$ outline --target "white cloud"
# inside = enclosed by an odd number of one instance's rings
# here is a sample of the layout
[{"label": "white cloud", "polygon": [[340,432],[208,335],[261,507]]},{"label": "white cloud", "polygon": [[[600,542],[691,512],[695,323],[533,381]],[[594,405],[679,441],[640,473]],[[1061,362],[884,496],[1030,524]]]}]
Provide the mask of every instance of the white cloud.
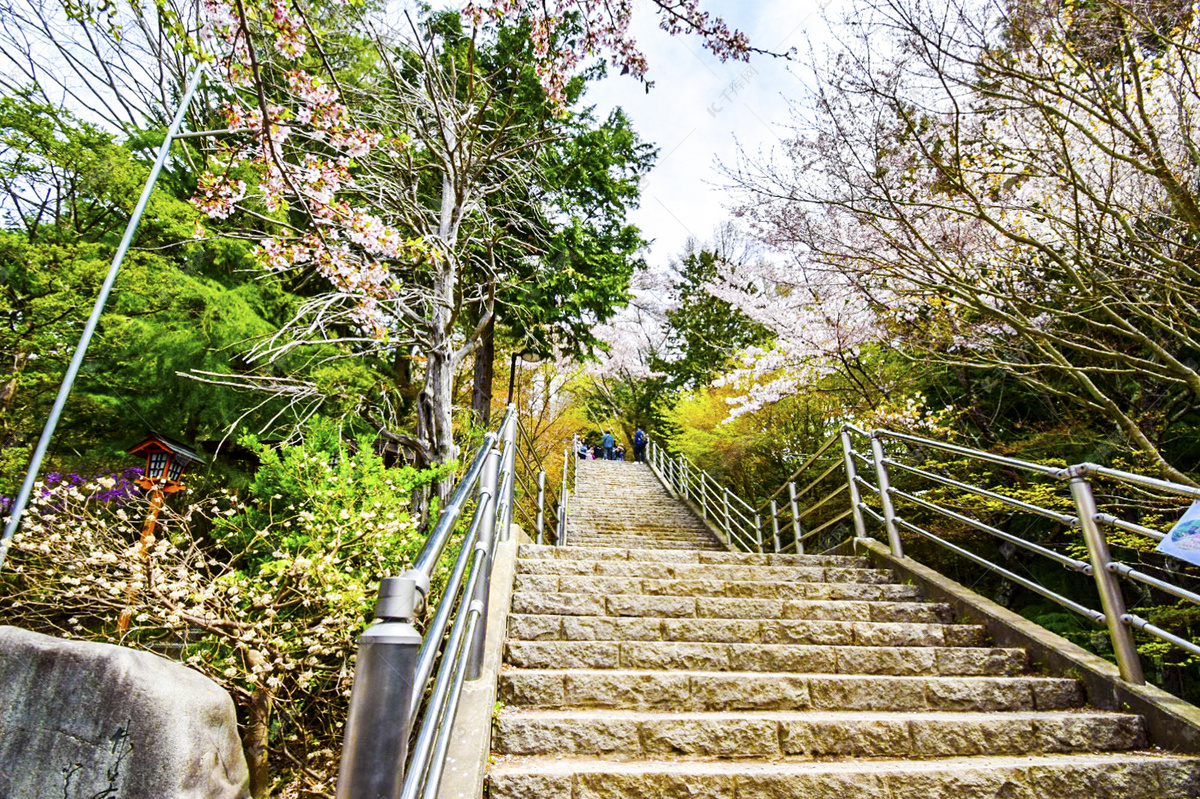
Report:
[{"label": "white cloud", "polygon": [[[591,88],[585,101],[596,104],[599,115],[618,105],[626,110],[640,135],[660,148],[659,163],[643,183],[643,203],[632,219],[653,242],[650,257],[651,266],[661,265],[680,252],[689,235],[706,241],[727,217],[726,207],[734,200],[721,189],[723,181],[714,161],[734,161],[738,144],[749,151],[771,148],[787,135],[790,118],[787,99],[801,96],[803,67],[780,59],[754,55],[750,62],[721,62],[691,36],[670,36],[659,29],[650,3],[641,3],[637,9],[633,27],[640,46],[649,59],[649,76],[656,86],[647,94],[633,78],[612,76]],[[749,35],[752,45],[779,53],[795,47],[802,56],[808,52],[810,38],[819,39],[826,34],[820,11],[830,0],[771,0],[753,3],[725,1],[707,3],[706,8]]]}]

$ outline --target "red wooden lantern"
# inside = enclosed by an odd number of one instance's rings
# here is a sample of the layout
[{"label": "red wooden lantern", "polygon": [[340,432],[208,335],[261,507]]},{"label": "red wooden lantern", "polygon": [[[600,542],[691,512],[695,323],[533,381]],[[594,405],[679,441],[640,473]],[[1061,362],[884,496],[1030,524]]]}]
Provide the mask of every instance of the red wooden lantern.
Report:
[{"label": "red wooden lantern", "polygon": [[[146,457],[145,475],[135,482],[150,493],[150,506],[142,531],[139,549],[148,570],[150,566],[150,547],[153,541],[159,514],[163,505],[164,494],[175,493],[185,488],[181,481],[182,474],[192,462],[202,460],[196,452],[176,442],[161,436],[152,436],[128,450],[128,454]],[[127,608],[119,615],[118,629],[123,635],[128,629],[132,610]]]},{"label": "red wooden lantern", "polygon": [[161,436],[153,436],[129,449],[127,454],[146,457],[145,475],[137,481],[138,485],[148,490],[155,490],[165,493],[174,493],[184,488],[180,480],[184,472],[192,462],[201,460],[200,456],[194,451],[176,442]]}]

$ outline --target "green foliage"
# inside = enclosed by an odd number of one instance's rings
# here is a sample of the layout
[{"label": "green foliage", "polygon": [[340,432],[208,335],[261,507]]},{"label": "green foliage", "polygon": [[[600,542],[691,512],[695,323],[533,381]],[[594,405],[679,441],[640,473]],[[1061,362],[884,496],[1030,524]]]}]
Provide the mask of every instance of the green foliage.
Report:
[{"label": "green foliage", "polygon": [[[236,355],[248,342],[271,332],[290,313],[294,300],[270,280],[246,281],[251,245],[233,240],[192,241],[196,209],[171,190],[190,191],[188,182],[164,175],[152,196],[145,217],[127,255],[59,427],[48,467],[120,463],[123,448],[151,428],[201,445],[221,439],[232,424],[248,410],[245,397],[222,385],[202,385],[179,375],[194,369],[226,375],[244,368]],[[6,148],[0,160],[0,183],[11,199],[0,235],[0,453],[0,493],[11,493],[22,473],[111,260],[148,173],[141,149],[158,143],[151,132],[119,144],[112,135],[20,94],[0,99],[0,139]],[[269,420],[284,406],[269,402],[247,418],[254,423]]]},{"label": "green foliage", "polygon": [[[224,545],[253,557],[274,556],[277,549],[290,556],[336,547],[348,536],[358,536],[366,526],[374,529],[383,571],[372,575],[377,578],[402,571],[424,542],[408,530],[408,503],[413,491],[453,474],[455,462],[424,471],[408,467],[388,470],[373,449],[373,439],[364,435],[354,442],[343,441],[341,426],[332,420],[317,418],[308,423],[302,442],[277,448],[262,442],[253,434],[244,434],[239,442],[258,456],[260,463],[249,486],[244,510],[219,526],[218,531],[224,538]],[[259,530],[283,530],[281,537],[267,541],[262,540]]]},{"label": "green foliage", "polygon": [[[232,693],[245,728],[267,725],[277,790],[285,794],[297,791],[332,792],[358,636],[370,617],[379,578],[404,571],[425,541],[407,513],[411,490],[441,478],[451,467],[435,472],[384,468],[367,439],[347,443],[333,422],[315,421],[302,442],[276,450],[248,436],[244,441],[262,460],[245,499],[225,492],[163,508],[156,538],[141,539],[142,522],[149,510],[146,496],[111,497],[115,480],[104,476],[84,485],[41,486],[14,548],[0,596],[0,619],[36,630],[122,644],[176,656],[221,684]],[[294,770],[295,761],[305,763],[307,770]]]},{"label": "green foliage", "polygon": [[678,307],[667,312],[669,335],[666,350],[675,357],[658,358],[653,365],[669,375],[674,386],[698,389],[732,368],[738,354],[746,348],[768,345],[775,337],[767,328],[754,322],[728,302],[712,295],[706,287],[717,279],[736,280],[736,266],[720,247],[696,249],[691,241],[678,266],[678,277],[673,287],[679,302]]}]

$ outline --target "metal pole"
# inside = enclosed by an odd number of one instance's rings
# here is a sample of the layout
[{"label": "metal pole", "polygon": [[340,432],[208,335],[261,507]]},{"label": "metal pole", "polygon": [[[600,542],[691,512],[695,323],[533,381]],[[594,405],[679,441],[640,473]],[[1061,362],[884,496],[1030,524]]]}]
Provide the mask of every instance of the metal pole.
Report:
[{"label": "metal pole", "polygon": [[702,471],[700,478],[701,501],[702,503],[703,516],[706,520],[709,518],[708,497],[706,473]]},{"label": "metal pole", "polygon": [[763,540],[762,531],[761,516],[759,513],[755,513],[755,533],[757,554],[763,554]]},{"label": "metal pole", "polygon": [[804,545],[801,539],[802,531],[799,519],[799,512],[796,488],[794,482],[789,482],[789,500],[792,517],[792,524],[797,554],[804,554]]},{"label": "metal pole", "polygon": [[[512,521],[514,513],[516,475],[515,471],[518,427],[518,422],[514,406],[510,405],[509,409],[512,420],[505,436],[504,467],[506,478],[501,487],[504,502],[502,523],[497,540],[506,541],[510,538]],[[484,574],[486,581],[490,571]],[[486,611],[483,621],[486,622]]]},{"label": "metal pole", "polygon": [[[497,494],[502,456],[497,445],[491,451],[480,478],[479,489],[481,495],[486,491],[489,495],[484,510],[484,516],[477,535],[477,541],[486,542],[499,539],[494,533],[498,521],[497,514],[500,499]],[[477,583],[471,599],[483,602],[483,609],[480,623],[476,629],[467,671],[467,680],[475,680],[481,677],[487,624],[487,602],[489,582],[486,578],[490,570],[490,563],[483,563],[482,567],[485,578]],[[490,559],[491,552],[481,555]],[[464,546],[469,544],[475,542],[464,542]]]},{"label": "metal pole", "polygon": [[411,624],[418,594],[414,581],[406,577],[389,577],[381,581],[375,615],[382,621],[370,627],[360,637],[354,684],[345,730],[336,796],[340,799],[374,799],[399,796],[403,785],[411,724],[410,707],[421,636]]},{"label": "metal pole", "polygon": [[772,499],[770,503],[771,511],[771,517],[773,532],[773,536],[774,552],[778,553],[781,549],[781,545],[780,541],[779,532],[778,509],[776,500]]},{"label": "metal pole", "polygon": [[885,524],[892,554],[896,557],[903,557],[902,545],[895,520],[895,511],[890,492],[890,483],[886,466],[884,462],[885,455],[881,441],[877,435],[872,434],[871,441],[874,462],[876,470],[881,504],[884,514]]},{"label": "metal pole", "polygon": [[731,515],[729,497],[729,492],[728,488],[724,488],[723,493],[725,524],[725,531],[728,545],[732,547],[734,544],[732,533]]},{"label": "metal pole", "polygon": [[1107,626],[1122,679],[1136,685],[1144,684],[1145,679],[1130,629],[1123,620],[1126,610],[1118,579],[1109,569],[1112,560],[1105,538],[1096,521],[1098,511],[1089,481],[1084,475],[1072,474],[1070,488],[1089,555]]},{"label": "metal pole", "polygon": [[681,495],[685,500],[689,498],[689,490],[688,479],[689,475],[688,462],[683,455],[679,455],[680,490]]},{"label": "metal pole", "polygon": [[0,540],[0,569],[4,565],[12,538],[20,524],[21,517],[27,505],[42,462],[89,345],[128,249],[136,232],[155,185],[170,151],[171,145],[183,121],[195,91],[206,67],[200,65],[193,71],[143,190],[130,218],[77,346],[34,452],[23,484],[11,510],[11,517]]},{"label": "metal pole", "polygon": [[537,480],[538,488],[536,524],[537,532],[536,542],[540,545],[544,543],[545,498],[545,490],[546,474],[544,469],[540,469]]},{"label": "metal pole", "polygon": [[575,453],[564,451],[564,462],[562,482],[559,499],[558,518],[558,539],[555,545],[562,546],[566,543],[567,508],[568,496],[567,490],[569,458],[578,457]]},{"label": "metal pole", "polygon": [[857,537],[866,539],[865,525],[861,508],[861,498],[857,481],[857,469],[852,452],[852,441],[848,430],[842,429],[841,435],[846,473],[848,481],[853,520]]},{"label": "metal pole", "polygon": [[514,351],[511,356],[510,373],[510,377],[506,405],[512,406],[514,397],[515,380],[517,360],[520,354]]}]

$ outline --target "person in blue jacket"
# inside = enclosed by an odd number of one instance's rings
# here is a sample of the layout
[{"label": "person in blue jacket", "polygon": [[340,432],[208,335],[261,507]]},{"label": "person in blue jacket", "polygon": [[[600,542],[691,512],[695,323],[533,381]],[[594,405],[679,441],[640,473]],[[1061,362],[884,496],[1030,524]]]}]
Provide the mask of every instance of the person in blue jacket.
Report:
[{"label": "person in blue jacket", "polygon": [[606,431],[603,437],[602,442],[604,453],[604,458],[607,460],[613,460],[613,452],[615,445],[615,439],[611,432],[612,431]]},{"label": "person in blue jacket", "polygon": [[647,441],[646,435],[642,428],[638,427],[634,435],[633,444],[635,462],[645,462],[645,452]]}]

